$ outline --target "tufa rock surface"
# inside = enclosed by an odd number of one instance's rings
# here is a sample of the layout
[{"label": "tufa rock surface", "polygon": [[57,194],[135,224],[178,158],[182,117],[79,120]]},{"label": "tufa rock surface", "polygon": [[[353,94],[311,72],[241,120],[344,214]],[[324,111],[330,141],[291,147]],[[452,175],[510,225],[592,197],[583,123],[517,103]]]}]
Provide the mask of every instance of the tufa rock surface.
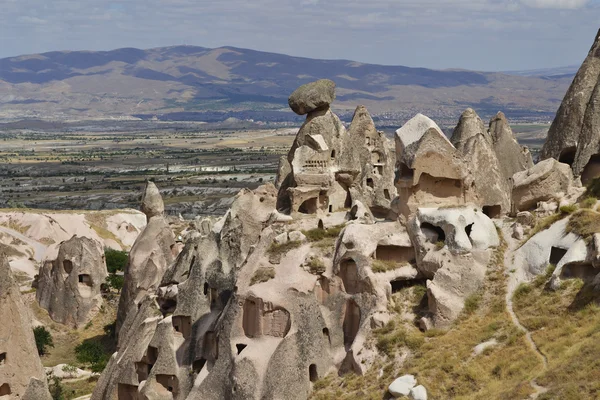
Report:
[{"label": "tufa rock surface", "polygon": [[326,79],[323,79],[300,86],[289,96],[288,103],[291,109],[298,115],[304,115],[319,109],[327,109],[334,100],[335,98],[335,84],[333,81]]},{"label": "tufa rock surface", "polygon": [[501,111],[496,116],[492,118],[489,124],[489,131],[492,141],[492,145],[500,164],[500,168],[506,180],[509,180],[516,173],[532,167],[533,163],[531,155],[528,149],[519,145],[513,133],[505,116]]},{"label": "tufa rock surface", "polygon": [[3,322],[0,326],[0,397],[10,399],[37,400],[52,400],[46,385],[46,375],[38,354],[33,333],[29,309],[24,305],[17,285],[12,276],[12,272],[5,255],[0,253],[0,314],[3,318]]},{"label": "tufa rock surface", "polygon": [[56,259],[46,261],[40,270],[36,298],[41,307],[47,310],[50,317],[55,321],[76,328],[83,326],[95,316],[103,303],[101,292],[101,287],[108,275],[102,245],[97,241],[84,237],[73,236],[72,238],[60,244]]},{"label": "tufa rock surface", "polygon": [[148,182],[145,192],[142,198],[142,209],[146,214],[148,222],[146,226],[134,243],[129,253],[129,257],[124,276],[124,286],[121,293],[117,315],[116,330],[118,335],[125,319],[130,310],[135,308],[147,293],[153,293],[157,288],[164,274],[177,255],[177,251],[174,234],[165,219],[163,213],[158,211],[163,208],[163,201],[157,188],[152,182]]},{"label": "tufa rock surface", "polygon": [[[574,166],[575,176],[580,176],[592,155],[598,153],[598,148],[590,145],[597,145],[597,140],[589,140],[599,134],[592,131],[596,126],[596,118],[594,113],[597,106],[598,89],[600,73],[600,30],[587,56],[582,64],[564,98],[548,132],[547,138],[541,153],[541,159],[553,158],[561,162]],[[589,147],[583,148],[584,143]]]}]

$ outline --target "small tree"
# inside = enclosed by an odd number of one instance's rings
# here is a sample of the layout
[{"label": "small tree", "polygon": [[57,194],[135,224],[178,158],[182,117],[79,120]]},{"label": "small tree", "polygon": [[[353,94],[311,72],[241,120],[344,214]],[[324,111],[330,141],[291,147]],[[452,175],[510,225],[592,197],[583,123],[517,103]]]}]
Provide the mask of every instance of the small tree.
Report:
[{"label": "small tree", "polygon": [[54,347],[53,340],[50,332],[43,326],[38,326],[33,329],[37,350],[39,355],[42,356],[47,352],[47,347]]},{"label": "small tree", "polygon": [[108,272],[113,274],[119,271],[124,271],[128,261],[128,253],[124,251],[115,250],[110,248],[105,248],[105,259],[107,267]]},{"label": "small tree", "polygon": [[105,352],[104,348],[100,342],[89,340],[85,340],[75,348],[76,359],[81,363],[89,364],[92,372],[102,372],[106,366],[110,357],[110,355]]},{"label": "small tree", "polygon": [[106,279],[106,283],[112,288],[116,290],[120,293],[121,289],[123,288],[124,282],[124,277],[120,275],[118,275],[111,273]]},{"label": "small tree", "polygon": [[52,373],[48,373],[47,379],[50,393],[53,400],[66,400],[64,389],[61,383],[61,380]]}]

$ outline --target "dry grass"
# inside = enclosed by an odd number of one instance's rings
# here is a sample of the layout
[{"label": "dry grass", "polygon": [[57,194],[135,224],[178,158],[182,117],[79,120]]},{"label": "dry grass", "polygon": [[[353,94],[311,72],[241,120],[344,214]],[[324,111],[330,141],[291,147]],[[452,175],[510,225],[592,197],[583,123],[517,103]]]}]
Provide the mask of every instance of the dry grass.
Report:
[{"label": "dry grass", "polygon": [[88,394],[92,393],[98,381],[98,376],[89,378],[74,380],[63,381],[62,384],[65,396],[65,400],[70,400],[78,398]]},{"label": "dry grass", "polygon": [[320,258],[314,257],[308,261],[307,265],[311,274],[320,275],[322,274],[326,271],[326,267],[324,263]]},{"label": "dry grass", "polygon": [[514,298],[515,310],[521,322],[532,332],[532,336],[541,351],[548,359],[549,369],[536,381],[549,391],[538,398],[543,400],[556,399],[566,400],[597,399],[600,395],[600,370],[598,362],[598,354],[600,354],[600,308],[597,304],[598,294],[590,287],[584,286],[582,280],[565,281],[559,291],[550,291],[545,289],[546,279],[535,279],[532,284],[520,286],[519,295]]},{"label": "dry grass", "polygon": [[268,254],[273,255],[283,255],[292,250],[298,248],[302,245],[302,242],[298,241],[288,241],[288,242],[281,244],[276,243],[274,242],[272,243],[267,251]]},{"label": "dry grass", "polygon": [[403,264],[395,262],[396,261],[382,260],[373,260],[371,264],[371,268],[374,273],[381,273],[393,270],[399,268],[403,266]]},{"label": "dry grass", "polygon": [[[503,263],[504,242],[491,262],[483,290],[468,301],[471,305],[448,331],[433,330],[423,334],[411,323],[401,319],[400,314],[407,307],[416,307],[419,300],[414,288],[405,294],[394,294],[396,318],[393,323],[375,332],[376,344],[383,354],[364,376],[348,375],[341,377],[331,375],[316,383],[312,398],[321,400],[346,399],[382,399],[390,383],[398,376],[409,373],[416,374],[419,383],[427,388],[429,397],[435,399],[482,399],[509,400],[527,398],[532,392],[529,382],[540,368],[539,360],[526,343],[523,333],[513,325],[505,307],[506,280]],[[474,346],[494,337],[499,344],[476,357],[472,355]],[[398,361],[401,354],[409,354],[404,364]],[[398,295],[408,302],[403,307],[398,300]],[[425,293],[421,287],[418,294]],[[379,377],[380,368],[384,373]]]},{"label": "dry grass", "polygon": [[311,242],[319,242],[325,239],[336,239],[340,235],[341,231],[344,227],[344,225],[338,225],[326,229],[322,229],[318,228],[305,231],[301,231],[307,238]]},{"label": "dry grass", "polygon": [[275,278],[276,273],[274,268],[270,267],[261,267],[257,269],[252,277],[250,282],[250,286],[260,283],[266,282],[270,280]]},{"label": "dry grass", "polygon": [[594,233],[600,232],[600,213],[588,209],[584,209],[572,215],[566,227],[566,232],[576,234],[588,240]]},{"label": "dry grass", "polygon": [[560,213],[554,214],[544,218],[538,219],[535,226],[532,228],[527,236],[521,244],[521,246],[524,244],[535,235],[540,232],[549,228],[550,226],[569,215],[568,213],[564,213]]}]

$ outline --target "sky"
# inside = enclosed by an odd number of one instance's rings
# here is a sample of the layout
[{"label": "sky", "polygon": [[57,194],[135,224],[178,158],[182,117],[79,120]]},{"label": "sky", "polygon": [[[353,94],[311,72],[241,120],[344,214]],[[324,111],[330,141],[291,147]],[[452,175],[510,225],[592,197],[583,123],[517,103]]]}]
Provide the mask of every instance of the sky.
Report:
[{"label": "sky", "polygon": [[433,68],[460,68],[485,71],[507,71],[579,65],[587,53],[600,26],[600,0],[253,0],[126,0],[118,1],[96,0],[0,0],[0,58],[56,50],[107,50],[124,47],[149,48],[184,44],[208,47],[232,46],[320,59],[348,59],[368,63]]}]

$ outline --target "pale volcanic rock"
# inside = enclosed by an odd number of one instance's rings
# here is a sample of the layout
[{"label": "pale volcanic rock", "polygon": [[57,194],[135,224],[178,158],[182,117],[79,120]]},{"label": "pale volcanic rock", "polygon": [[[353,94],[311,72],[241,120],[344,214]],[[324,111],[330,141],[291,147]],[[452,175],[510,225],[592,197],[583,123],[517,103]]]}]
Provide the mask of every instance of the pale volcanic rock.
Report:
[{"label": "pale volcanic rock", "polygon": [[498,114],[490,120],[489,127],[489,132],[492,139],[492,144],[500,165],[500,168],[506,180],[508,180],[516,173],[532,167],[533,163],[531,155],[528,149],[519,145],[513,133],[505,116],[502,112],[498,112]]},{"label": "pale volcanic rock", "polygon": [[83,237],[74,236],[69,240],[62,243],[58,246],[58,253],[55,259],[47,260],[39,271],[38,288],[35,296],[41,307],[47,310],[50,317],[55,321],[76,328],[83,326],[96,315],[103,303],[101,292],[101,287],[108,275],[105,260],[103,247],[98,241]]},{"label": "pale volcanic rock", "polygon": [[288,99],[288,103],[291,109],[298,115],[304,115],[316,110],[321,109],[328,108],[335,98],[335,84],[333,81],[326,79],[322,79],[301,86],[292,93]]},{"label": "pale volcanic rock", "polygon": [[32,321],[30,311],[24,304],[18,287],[13,278],[11,270],[6,257],[2,254],[0,258],[0,314],[3,318],[3,322],[0,326],[0,395],[12,399],[35,400],[52,400],[46,385],[46,375],[38,354],[32,328]]}]

